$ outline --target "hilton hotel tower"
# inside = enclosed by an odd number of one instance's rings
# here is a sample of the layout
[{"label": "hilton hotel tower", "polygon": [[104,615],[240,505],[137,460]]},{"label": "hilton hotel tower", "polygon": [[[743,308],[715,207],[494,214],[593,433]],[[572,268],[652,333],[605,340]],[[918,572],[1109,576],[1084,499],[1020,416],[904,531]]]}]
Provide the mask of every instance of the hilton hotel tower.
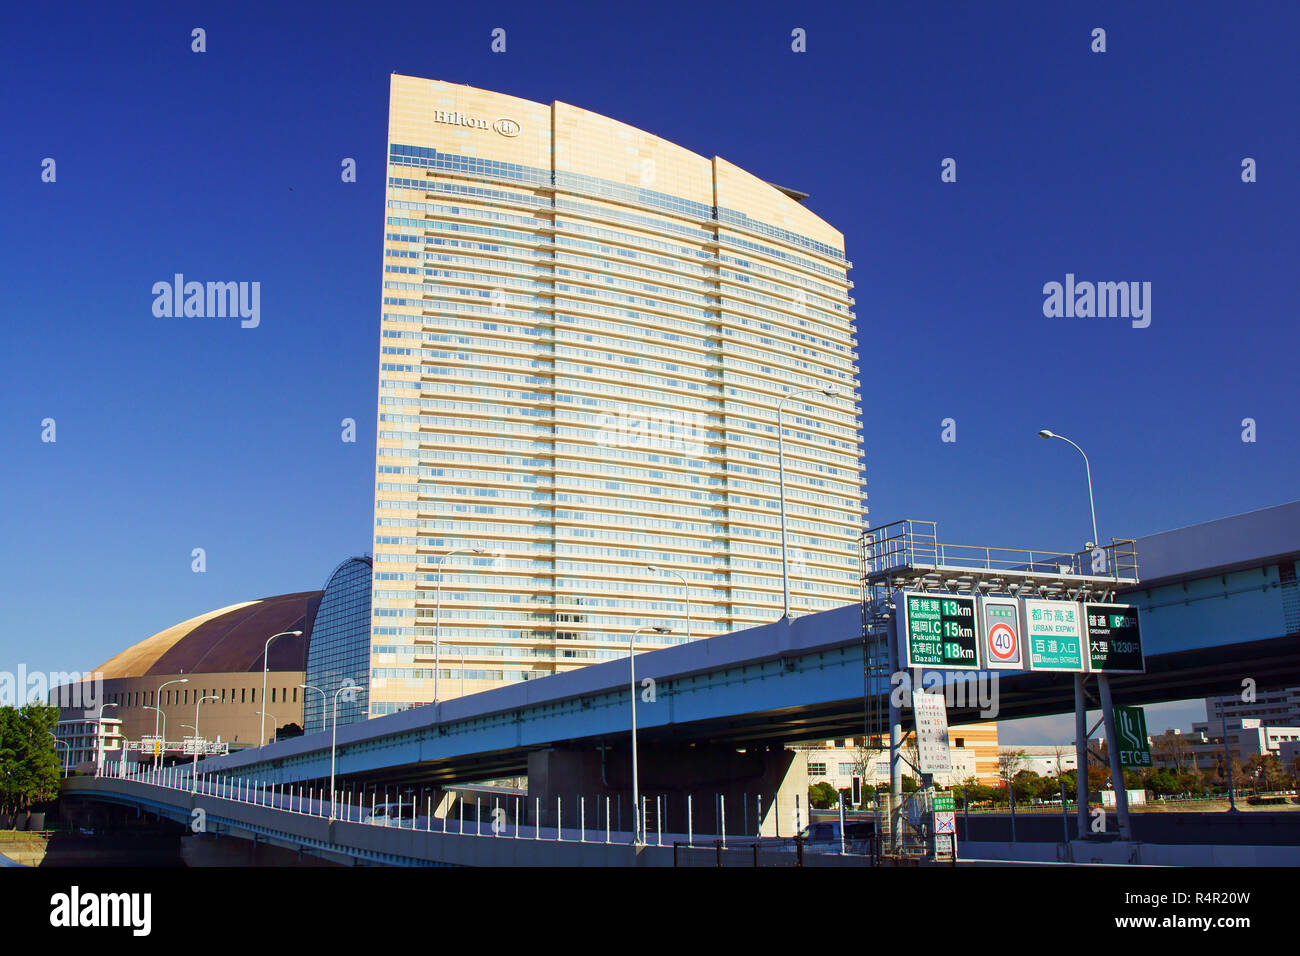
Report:
[{"label": "hilton hotel tower", "polygon": [[792,615],[859,601],[857,545],[863,514],[857,352],[843,235],[803,206],[804,194],[768,183],[721,158],[706,158],[637,128],[561,102],[548,105],[451,83],[394,75],[391,80],[382,292],[371,639],[371,716],[433,701],[435,658],[440,662],[438,697],[444,699],[627,655],[635,633],[638,650],[718,635],[777,620],[782,614],[777,409],[785,394],[784,447]]}]

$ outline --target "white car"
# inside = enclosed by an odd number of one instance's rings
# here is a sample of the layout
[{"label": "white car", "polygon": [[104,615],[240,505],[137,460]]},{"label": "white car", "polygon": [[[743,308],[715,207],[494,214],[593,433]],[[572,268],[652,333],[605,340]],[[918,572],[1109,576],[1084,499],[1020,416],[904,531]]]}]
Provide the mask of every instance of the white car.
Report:
[{"label": "white car", "polygon": [[412,804],[389,803],[376,805],[372,810],[366,810],[363,822],[370,825],[399,827],[411,829],[414,821],[416,824],[420,818]]}]

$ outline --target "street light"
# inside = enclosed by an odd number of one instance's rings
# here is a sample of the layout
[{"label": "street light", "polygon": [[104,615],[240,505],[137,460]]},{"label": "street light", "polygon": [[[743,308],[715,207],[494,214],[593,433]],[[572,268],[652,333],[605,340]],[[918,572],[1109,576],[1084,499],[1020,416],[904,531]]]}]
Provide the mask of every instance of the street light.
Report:
[{"label": "street light", "polygon": [[278,721],[274,714],[265,713],[262,711],[257,711],[258,715],[268,716],[272,719],[273,725],[273,735],[278,736],[274,731],[274,727],[278,724]]},{"label": "street light", "polygon": [[[271,642],[279,636],[302,636],[303,632],[299,630],[281,632],[273,635],[267,639],[264,650],[263,689],[263,705],[265,707],[267,691],[267,680],[269,669],[269,647]],[[265,729],[265,716],[263,716],[260,729],[259,748],[264,745],[266,740]]]},{"label": "street light", "polygon": [[790,605],[788,563],[785,478],[783,440],[783,410],[785,402],[792,398],[805,394],[819,393],[828,398],[834,397],[835,390],[826,386],[825,388],[807,388],[787,393],[778,403],[777,409],[778,425],[778,459],[780,483],[781,555],[784,618],[788,620],[790,616]]},{"label": "street light", "polygon": [[686,638],[688,642],[691,640],[691,609],[690,588],[685,576],[674,570],[652,565],[648,569],[653,572],[667,574],[675,576],[682,582],[685,594],[686,602]]},{"label": "street light", "polygon": [[[162,718],[162,732],[165,739],[165,715],[161,712],[162,694],[162,690],[167,686],[173,683],[189,683],[189,678],[182,678],[167,681],[160,685],[156,692],[156,702],[159,706],[154,708]],[[156,717],[155,726],[155,738],[159,735],[158,717]],[[157,767],[161,756],[161,750],[155,762],[155,767]]]},{"label": "street light", "polygon": [[101,773],[104,753],[103,735],[103,712],[105,708],[111,706],[117,709],[118,703],[105,703],[100,705],[98,716],[96,723],[96,774],[98,777]]},{"label": "street light", "polygon": [[219,698],[213,695],[209,695],[197,699],[195,704],[196,710],[196,718],[193,727],[195,734],[195,740],[192,776],[192,792],[196,792],[197,788],[197,772],[198,754],[200,737],[199,726],[199,708],[202,702],[209,700],[218,700]]},{"label": "street light", "polygon": [[[1117,740],[1114,711],[1108,674],[1099,673],[1097,680],[1104,727],[1108,748],[1112,781],[1115,792],[1119,831],[1122,839],[1129,839],[1131,834],[1127,798],[1118,746],[1111,743]],[[1078,831],[1081,836],[1085,832],[1086,814],[1087,744],[1085,674],[1075,674],[1076,759],[1082,770],[1077,770]],[[1038,433],[1040,438],[1062,440],[1076,449],[1084,459],[1088,487],[1093,537],[1084,550],[1100,547],[1089,459],[1082,448],[1071,440],[1046,429],[1041,429]]]},{"label": "street light", "polygon": [[[156,715],[156,721],[155,738],[158,751],[155,755],[155,768],[156,770],[161,756],[161,747],[157,742],[159,736],[158,727],[158,718]],[[165,741],[165,717],[160,708],[148,705],[141,705],[146,709],[154,709],[160,715],[162,715],[162,732],[163,738]]]},{"label": "street light", "polygon": [[335,759],[337,735],[337,722],[338,694],[350,690],[355,691],[361,688],[349,683],[344,683],[335,693],[333,699],[332,733],[331,752],[330,797],[330,821],[335,821]]},{"label": "street light", "polygon": [[68,756],[64,768],[64,777],[68,776],[70,772],[71,751],[71,747],[70,743],[59,738],[50,730],[50,735],[54,740],[55,744],[64,746],[67,750]]},{"label": "street light", "polygon": [[1093,534],[1093,539],[1088,545],[1088,550],[1099,545],[1099,538],[1097,528],[1089,459],[1082,448],[1074,442],[1047,429],[1043,429],[1038,432],[1039,437],[1046,439],[1055,439],[1062,440],[1076,449],[1084,457],[1089,495]]},{"label": "street light", "polygon": [[473,548],[469,549],[457,549],[440,556],[435,563],[436,575],[435,643],[434,703],[439,703],[440,640],[441,577],[442,563],[448,558],[466,551],[476,554],[483,554],[483,548]]},{"label": "street light", "polygon": [[[298,687],[316,691],[322,695],[322,731],[324,730],[327,707],[326,692],[320,688],[313,685],[302,683]],[[306,731],[306,724],[305,713],[306,709],[304,705],[304,734]]]},{"label": "street light", "polygon": [[630,644],[629,662],[631,697],[631,751],[632,773],[632,797],[634,820],[634,843],[638,845],[642,844],[638,767],[636,709],[637,685],[635,676],[634,659],[637,636],[644,631],[652,630],[660,634],[670,633],[669,628],[661,626],[644,626],[634,631]]}]

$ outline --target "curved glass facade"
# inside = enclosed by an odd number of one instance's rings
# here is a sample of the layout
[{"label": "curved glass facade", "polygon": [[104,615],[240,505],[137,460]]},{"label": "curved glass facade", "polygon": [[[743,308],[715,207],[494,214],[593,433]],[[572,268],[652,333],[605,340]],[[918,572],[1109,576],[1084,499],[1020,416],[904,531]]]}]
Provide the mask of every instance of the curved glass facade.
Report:
[{"label": "curved glass facade", "polygon": [[711,636],[779,619],[782,611],[776,407],[785,395],[784,433],[792,610],[805,614],[858,601],[856,542],[863,515],[857,357],[843,237],[790,194],[719,158],[708,159],[633,127],[563,103],[546,105],[458,85],[394,75],[391,90],[385,227],[375,514],[372,714],[432,701],[436,637],[442,699],[626,655],[632,635],[641,627],[667,626],[673,634],[640,633],[641,647]]},{"label": "curved glass facade", "polygon": [[312,733],[329,729],[335,692],[348,681],[362,688],[353,695],[341,694],[338,699],[338,723],[342,725],[367,718],[369,711],[372,563],[370,558],[356,557],[342,562],[332,573],[325,587],[315,619],[307,656],[305,683],[323,691],[328,700],[314,690],[304,690],[304,733]]}]

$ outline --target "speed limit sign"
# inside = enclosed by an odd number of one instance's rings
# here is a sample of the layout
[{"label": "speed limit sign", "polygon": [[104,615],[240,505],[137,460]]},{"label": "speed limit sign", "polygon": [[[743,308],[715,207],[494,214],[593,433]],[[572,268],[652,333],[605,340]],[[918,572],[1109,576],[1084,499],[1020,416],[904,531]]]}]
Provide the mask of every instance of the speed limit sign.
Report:
[{"label": "speed limit sign", "polygon": [[981,608],[984,666],[991,670],[1025,670],[1018,601],[1012,598],[984,597]]}]

